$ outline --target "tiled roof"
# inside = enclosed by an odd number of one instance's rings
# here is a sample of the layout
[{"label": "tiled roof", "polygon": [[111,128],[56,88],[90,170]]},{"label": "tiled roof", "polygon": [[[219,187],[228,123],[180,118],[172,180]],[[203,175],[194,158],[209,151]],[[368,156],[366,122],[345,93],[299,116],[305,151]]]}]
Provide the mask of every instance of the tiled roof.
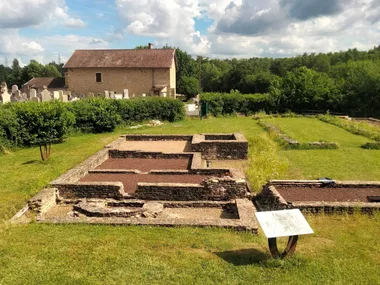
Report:
[{"label": "tiled roof", "polygon": [[65,84],[65,78],[61,77],[62,78],[56,77],[36,77],[32,79],[23,85],[29,85],[32,88],[43,88],[43,86],[45,86],[49,89],[50,88],[51,89],[64,88]]},{"label": "tiled roof", "polygon": [[115,49],[111,50],[76,50],[63,68],[98,68],[102,67],[111,68],[170,68],[174,59],[175,49],[142,49],[138,50],[130,49]]}]

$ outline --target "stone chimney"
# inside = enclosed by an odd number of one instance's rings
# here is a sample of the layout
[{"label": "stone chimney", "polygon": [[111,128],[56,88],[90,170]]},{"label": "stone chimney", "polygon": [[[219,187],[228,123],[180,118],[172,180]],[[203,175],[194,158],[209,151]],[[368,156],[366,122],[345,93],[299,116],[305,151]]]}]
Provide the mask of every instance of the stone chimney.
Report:
[{"label": "stone chimney", "polygon": [[152,43],[149,43],[148,45],[149,49],[153,49],[154,47]]}]

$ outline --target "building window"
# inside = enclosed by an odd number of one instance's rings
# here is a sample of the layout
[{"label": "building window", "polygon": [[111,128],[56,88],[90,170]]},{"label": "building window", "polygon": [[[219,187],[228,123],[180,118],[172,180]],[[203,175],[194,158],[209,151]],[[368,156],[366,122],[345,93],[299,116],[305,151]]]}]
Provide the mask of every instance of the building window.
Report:
[{"label": "building window", "polygon": [[101,73],[96,73],[96,82],[102,82],[102,77]]}]

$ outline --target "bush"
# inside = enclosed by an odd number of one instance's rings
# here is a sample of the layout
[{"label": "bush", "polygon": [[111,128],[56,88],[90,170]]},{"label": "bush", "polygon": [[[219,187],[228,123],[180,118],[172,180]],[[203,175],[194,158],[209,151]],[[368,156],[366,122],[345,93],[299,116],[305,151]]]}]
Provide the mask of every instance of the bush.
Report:
[{"label": "bush", "polygon": [[113,104],[113,100],[109,100],[102,98],[89,98],[82,100],[73,102],[68,104],[68,107],[75,116],[76,120],[75,127],[83,131],[88,132],[100,133],[113,131],[121,122],[121,118],[117,111],[117,107]]},{"label": "bush", "polygon": [[64,103],[56,101],[52,102],[40,103],[37,102],[17,103],[12,106],[17,117],[18,127],[18,137],[22,138],[22,143],[27,146],[36,145],[40,146],[41,157],[43,161],[48,158],[50,154],[51,144],[63,141],[74,124],[75,118],[73,114],[69,112]]},{"label": "bush", "polygon": [[365,149],[374,150],[380,150],[380,142],[377,142],[373,143],[367,143],[361,146],[361,148]]},{"label": "bush", "polygon": [[126,123],[136,122],[140,122],[145,120],[156,119],[163,121],[169,121],[171,122],[183,119],[185,116],[185,112],[182,101],[177,100],[168,98],[156,97],[148,97],[146,98],[137,98],[129,100],[119,100],[113,101],[118,113],[121,117],[122,120]]},{"label": "bush", "polygon": [[9,108],[5,108],[5,106],[4,106],[0,108],[0,146],[5,147],[7,147],[16,146],[22,142],[22,138],[19,135],[18,129],[19,129],[16,113],[14,112]]},{"label": "bush", "polygon": [[201,103],[208,103],[209,108],[209,112],[214,116],[229,115],[240,113],[247,115],[253,114],[262,111],[269,113],[276,111],[276,106],[274,98],[268,94],[248,94],[230,93],[232,94],[224,93],[202,93],[200,99]]},{"label": "bush", "polygon": [[4,152],[9,146],[29,146],[36,145],[45,146],[46,157],[41,153],[44,160],[48,156],[51,143],[60,142],[67,134],[71,127],[75,126],[79,130],[96,133],[109,132],[113,131],[119,124],[124,123],[138,122],[151,119],[155,119],[173,121],[182,120],[185,116],[184,104],[178,100],[168,98],[152,97],[146,98],[139,98],[128,100],[110,100],[102,98],[90,98],[79,101],[64,103],[58,101],[41,103],[33,102],[29,102],[10,104],[0,106],[0,153]]}]

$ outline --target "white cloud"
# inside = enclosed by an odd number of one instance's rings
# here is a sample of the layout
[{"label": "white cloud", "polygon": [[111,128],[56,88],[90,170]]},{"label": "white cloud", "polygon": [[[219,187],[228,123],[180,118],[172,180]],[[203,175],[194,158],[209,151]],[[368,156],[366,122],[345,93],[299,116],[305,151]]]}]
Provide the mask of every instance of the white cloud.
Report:
[{"label": "white cloud", "polygon": [[0,34],[0,42],[2,43],[0,46],[0,54],[9,55],[35,55],[40,53],[44,51],[43,46],[35,41],[27,38],[20,37],[17,29],[9,29],[3,30]]},{"label": "white cloud", "polygon": [[79,28],[84,27],[84,23],[81,19],[69,17],[68,10],[64,0],[0,0],[0,10],[1,14],[0,21],[0,28],[3,29],[15,28],[34,27],[44,24],[49,23],[49,25],[57,23],[65,25],[69,27]]},{"label": "white cloud", "polygon": [[198,0],[142,0],[138,1],[132,0],[115,0],[121,17],[125,22],[125,31],[136,35],[151,36],[155,37],[159,45],[163,45],[167,44],[174,46],[186,47],[186,50],[195,54],[206,54],[209,47],[209,43],[206,36],[200,34],[195,28],[195,18],[201,18],[201,8]]},{"label": "white cloud", "polygon": [[86,25],[81,19],[69,18],[64,22],[64,24],[65,26],[71,28],[82,28],[86,26]]},{"label": "white cloud", "polygon": [[0,46],[0,64],[4,62],[5,58],[11,59],[16,58],[20,58],[25,62],[29,62],[30,59],[34,59],[45,64],[52,61],[58,61],[58,54],[61,58],[61,62],[65,62],[69,58],[76,49],[93,49],[108,48],[108,42],[104,41],[103,39],[85,36],[80,36],[72,34],[63,36],[64,35],[58,35],[41,37],[37,42],[33,40],[22,37],[19,35],[17,29],[7,30],[5,34],[0,34],[0,41],[4,44]]}]

